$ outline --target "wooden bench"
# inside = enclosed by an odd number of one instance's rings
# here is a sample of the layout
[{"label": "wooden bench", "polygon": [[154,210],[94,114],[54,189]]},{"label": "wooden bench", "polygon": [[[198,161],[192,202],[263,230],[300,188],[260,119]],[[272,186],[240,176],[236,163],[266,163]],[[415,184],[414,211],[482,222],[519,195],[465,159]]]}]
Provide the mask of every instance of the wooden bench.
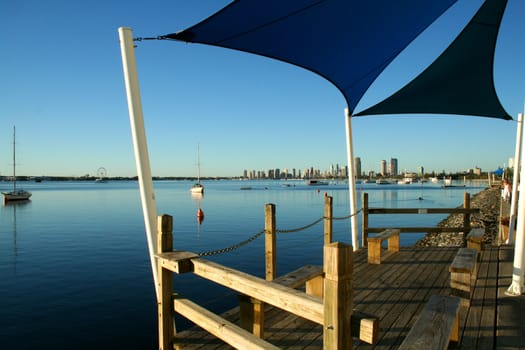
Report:
[{"label": "wooden bench", "polygon": [[459,321],[458,316],[460,308],[460,301],[458,297],[439,295],[433,295],[427,303],[413,326],[398,349],[403,350],[415,349],[442,350],[447,349],[450,341],[459,341]]},{"label": "wooden bench", "polygon": [[469,233],[467,236],[467,247],[475,249],[479,252],[481,252],[484,248],[483,235],[484,237],[485,232],[484,228],[473,228]]},{"label": "wooden bench", "polygon": [[[379,264],[390,255],[396,252],[399,252],[400,244],[400,229],[387,229],[372,237],[367,237],[368,247],[368,263],[373,264]],[[388,241],[387,251],[382,253],[381,245],[384,240]]]},{"label": "wooden bench", "polygon": [[[271,282],[292,288],[305,288],[306,294],[321,298],[323,297],[323,266],[307,265],[279,277]],[[249,331],[260,338],[264,338],[264,303],[254,298],[244,295],[238,295],[238,299],[240,304],[240,327]],[[379,321],[376,316],[359,311],[354,310],[351,316],[351,335],[369,344],[373,344],[377,341],[379,332]]]},{"label": "wooden bench", "polygon": [[471,299],[477,273],[477,260],[478,250],[471,248],[460,248],[457,253],[452,263],[449,268],[451,275],[450,280],[451,294],[460,298],[462,306],[469,306]]}]

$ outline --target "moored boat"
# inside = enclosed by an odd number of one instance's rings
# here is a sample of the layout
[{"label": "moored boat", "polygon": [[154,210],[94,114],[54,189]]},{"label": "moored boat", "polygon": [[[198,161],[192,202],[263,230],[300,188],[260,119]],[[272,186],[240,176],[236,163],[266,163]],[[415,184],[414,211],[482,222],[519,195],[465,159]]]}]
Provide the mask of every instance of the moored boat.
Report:
[{"label": "moored boat", "polygon": [[328,182],[319,180],[312,179],[308,180],[307,180],[306,184],[310,186],[329,185],[328,184]]},{"label": "moored boat", "polygon": [[16,130],[13,126],[13,190],[9,192],[2,192],[4,204],[11,201],[21,201],[28,200],[32,196],[31,192],[24,190],[17,189],[16,184]]},{"label": "moored boat", "polygon": [[190,192],[193,194],[203,194],[204,192],[204,187],[200,182],[200,154],[199,145],[197,145],[197,182],[190,188]]}]

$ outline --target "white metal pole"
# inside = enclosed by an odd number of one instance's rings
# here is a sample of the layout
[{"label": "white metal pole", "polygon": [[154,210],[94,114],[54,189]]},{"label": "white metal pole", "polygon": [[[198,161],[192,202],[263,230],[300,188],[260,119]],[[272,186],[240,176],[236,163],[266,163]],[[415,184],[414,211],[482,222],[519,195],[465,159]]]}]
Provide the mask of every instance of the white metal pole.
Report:
[{"label": "white metal pole", "polygon": [[[519,210],[517,216],[516,239],[514,253],[514,255],[512,282],[505,294],[512,296],[521,296],[525,290],[525,287],[523,282],[524,272],[523,272],[525,245],[525,180],[525,166],[520,166],[520,178],[523,180],[519,182],[519,187],[520,195],[518,201],[518,206]],[[524,156],[525,152],[521,152],[519,164],[524,164]]]},{"label": "white metal pole", "polygon": [[519,182],[519,178],[521,163],[520,165],[522,143],[523,123],[523,114],[519,112],[518,117],[517,128],[516,145],[515,152],[514,171],[511,200],[510,216],[509,223],[509,232],[508,243],[511,244],[514,242],[515,222],[516,215],[517,211],[517,191]]},{"label": "white metal pole", "polygon": [[351,120],[351,116],[348,108],[345,109],[346,125],[347,156],[348,170],[348,180],[350,200],[351,227],[352,242],[353,250],[355,251],[359,249],[358,232],[358,228],[356,211],[357,206],[356,187],[355,178],[356,178],[354,161],[353,148],[352,133]]},{"label": "white metal pole", "polygon": [[133,39],[133,34],[131,28],[121,27],[118,30],[119,34],[124,75],[128,105],[131,129],[139,183],[140,194],[146,231],[147,241],[157,300],[159,300],[157,269],[157,265],[155,260],[156,246],[157,221],[156,218],[157,215],[152,180],[142,108],[134,48]]}]

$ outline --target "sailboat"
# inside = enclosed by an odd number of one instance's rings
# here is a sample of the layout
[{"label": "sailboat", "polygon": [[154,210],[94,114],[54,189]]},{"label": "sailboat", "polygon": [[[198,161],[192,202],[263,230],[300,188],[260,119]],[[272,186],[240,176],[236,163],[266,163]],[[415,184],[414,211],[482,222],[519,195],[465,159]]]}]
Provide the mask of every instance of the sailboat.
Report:
[{"label": "sailboat", "polygon": [[191,187],[190,192],[193,194],[203,194],[204,192],[204,187],[200,182],[200,156],[199,145],[197,145],[197,182]]},{"label": "sailboat", "polygon": [[25,190],[21,190],[16,188],[16,130],[13,126],[13,191],[9,192],[2,192],[4,204],[10,201],[19,201],[28,200],[32,196],[31,192]]}]

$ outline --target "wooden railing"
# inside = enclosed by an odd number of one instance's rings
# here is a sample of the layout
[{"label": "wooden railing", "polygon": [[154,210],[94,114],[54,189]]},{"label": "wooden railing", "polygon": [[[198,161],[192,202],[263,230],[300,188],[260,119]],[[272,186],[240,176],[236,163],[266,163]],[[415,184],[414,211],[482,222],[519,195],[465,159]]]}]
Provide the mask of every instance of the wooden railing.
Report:
[{"label": "wooden railing", "polygon": [[174,312],[180,314],[210,333],[236,348],[243,349],[277,349],[274,345],[183,297],[173,292],[174,274],[192,273],[238,292],[246,296],[289,312],[323,326],[323,349],[352,349],[351,321],[352,309],[352,247],[343,243],[331,243],[331,225],[326,222],[331,219],[331,197],[326,197],[325,206],[330,206],[324,211],[330,213],[325,219],[325,238],[323,267],[324,275],[322,279],[323,298],[316,297],[273,281],[277,275],[276,269],[275,208],[273,204],[266,204],[265,226],[266,280],[210,261],[190,252],[173,250],[172,217],[168,215],[158,216],[158,234],[157,245],[159,253],[157,255],[159,279],[158,323],[159,327],[159,349],[172,349],[176,331],[174,320]]},{"label": "wooden railing", "polygon": [[[367,247],[367,239],[369,233],[378,233],[390,228],[400,229],[401,233],[417,233],[422,232],[426,233],[437,232],[463,232],[465,237],[471,229],[470,220],[470,214],[479,213],[479,208],[470,208],[470,193],[464,193],[464,203],[463,208],[375,208],[369,207],[368,200],[368,193],[363,193],[362,210],[362,246]],[[440,227],[436,226],[430,227],[415,227],[411,226],[403,227],[396,226],[382,227],[370,227],[369,225],[370,215],[376,215],[379,214],[459,214],[463,214],[463,225],[458,227]]]}]

